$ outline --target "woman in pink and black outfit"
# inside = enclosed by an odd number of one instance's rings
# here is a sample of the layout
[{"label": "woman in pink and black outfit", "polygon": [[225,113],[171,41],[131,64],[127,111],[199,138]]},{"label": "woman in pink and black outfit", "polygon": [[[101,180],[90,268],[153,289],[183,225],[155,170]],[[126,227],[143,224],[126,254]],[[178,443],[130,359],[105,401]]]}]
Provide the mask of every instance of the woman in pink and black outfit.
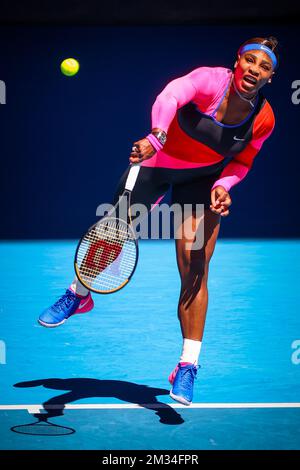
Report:
[{"label": "woman in pink and black outfit", "polygon": [[[177,262],[181,280],[178,313],[183,339],[182,351],[178,364],[169,377],[172,387],[170,394],[172,398],[186,405],[192,402],[194,381],[197,371],[208,301],[207,285],[209,265],[218,236],[221,218],[228,215],[231,202],[230,189],[245,178],[265,140],[271,135],[274,127],[274,116],[271,106],[259,91],[264,85],[271,82],[274,72],[278,65],[277,39],[271,38],[252,38],[239,47],[233,71],[222,67],[200,67],[181,77],[170,82],[158,96],[152,108],[152,130],[150,134],[133,144],[130,163],[142,163],[139,175],[131,197],[131,204],[142,203],[150,209],[161,200],[170,187],[172,188],[172,204],[204,204],[204,246],[197,250],[191,249],[190,240],[186,239],[182,229],[182,238],[176,240]],[[81,302],[92,301],[89,292],[75,279],[68,290],[79,303],[71,315],[78,312]],[[115,194],[115,202],[123,190],[130,166],[122,176]],[[203,221],[193,212],[193,223],[195,227]],[[49,326],[45,321],[40,317],[40,323]],[[46,311],[48,316],[52,307]]]}]

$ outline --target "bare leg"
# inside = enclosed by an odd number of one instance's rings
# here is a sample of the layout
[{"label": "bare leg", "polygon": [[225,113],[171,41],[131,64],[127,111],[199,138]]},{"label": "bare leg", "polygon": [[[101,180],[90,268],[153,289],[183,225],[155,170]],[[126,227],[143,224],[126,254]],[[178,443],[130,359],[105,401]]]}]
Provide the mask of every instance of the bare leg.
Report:
[{"label": "bare leg", "polygon": [[[176,240],[176,248],[177,262],[181,280],[181,289],[178,307],[178,316],[180,323],[183,338],[186,338],[198,341],[202,341],[208,302],[208,294],[207,285],[209,265],[215,246],[219,231],[220,223],[220,216],[214,213],[208,209],[204,211],[204,218],[198,220],[193,214],[193,224],[195,224],[195,228],[199,229],[199,224],[204,224],[204,244],[202,248],[197,250],[191,250],[191,241],[184,236],[184,231],[180,228],[183,234],[182,238]],[[187,223],[186,219],[183,223]]]}]

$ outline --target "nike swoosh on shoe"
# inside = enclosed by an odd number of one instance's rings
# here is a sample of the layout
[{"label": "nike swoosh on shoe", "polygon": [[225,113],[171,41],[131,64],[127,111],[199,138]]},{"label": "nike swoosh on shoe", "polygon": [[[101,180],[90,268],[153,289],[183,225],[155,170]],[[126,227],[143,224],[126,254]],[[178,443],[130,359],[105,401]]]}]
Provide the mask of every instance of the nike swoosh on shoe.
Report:
[{"label": "nike swoosh on shoe", "polygon": [[80,305],[76,308],[80,310],[81,309],[88,304],[89,300],[88,298],[86,301],[87,302],[82,303],[84,304],[78,304]]}]

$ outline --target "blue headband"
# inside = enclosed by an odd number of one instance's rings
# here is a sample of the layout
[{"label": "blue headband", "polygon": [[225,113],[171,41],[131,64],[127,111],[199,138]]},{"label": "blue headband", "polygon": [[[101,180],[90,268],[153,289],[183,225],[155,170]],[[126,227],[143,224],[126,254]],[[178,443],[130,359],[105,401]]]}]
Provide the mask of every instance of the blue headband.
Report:
[{"label": "blue headband", "polygon": [[244,53],[250,50],[261,50],[265,52],[270,58],[272,61],[273,65],[273,69],[275,69],[277,65],[277,59],[275,55],[272,50],[268,47],[262,44],[256,43],[251,43],[253,44],[248,44],[239,49],[238,53],[242,55]]}]

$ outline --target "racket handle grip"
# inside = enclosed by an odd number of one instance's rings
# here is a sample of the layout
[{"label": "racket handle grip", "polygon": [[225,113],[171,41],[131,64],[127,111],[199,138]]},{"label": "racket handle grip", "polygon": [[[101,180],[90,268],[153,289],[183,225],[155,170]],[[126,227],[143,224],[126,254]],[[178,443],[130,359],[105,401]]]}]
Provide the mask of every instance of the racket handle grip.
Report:
[{"label": "racket handle grip", "polygon": [[125,184],[125,190],[127,190],[132,191],[135,185],[136,181],[140,168],[140,163],[136,163],[138,164],[132,164]]}]

